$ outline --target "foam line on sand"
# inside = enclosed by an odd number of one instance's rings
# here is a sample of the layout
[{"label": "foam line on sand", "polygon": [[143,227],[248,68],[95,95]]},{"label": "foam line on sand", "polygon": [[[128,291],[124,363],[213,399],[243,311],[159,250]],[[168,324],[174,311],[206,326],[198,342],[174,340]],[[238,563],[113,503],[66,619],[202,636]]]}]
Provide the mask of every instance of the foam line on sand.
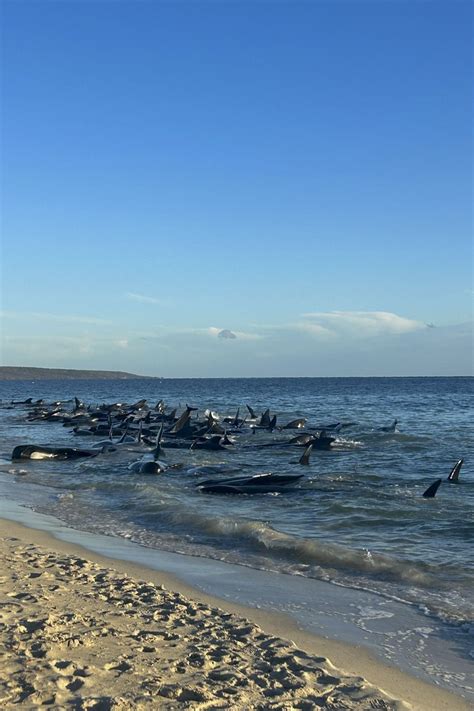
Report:
[{"label": "foam line on sand", "polygon": [[[2,563],[0,574],[0,638],[2,650],[0,657],[0,704],[2,708],[35,708],[44,705],[56,708],[93,709],[97,710],[154,708],[165,709],[277,709],[390,710],[410,708],[359,676],[344,673],[323,657],[299,648],[293,643],[262,630],[255,622],[179,592],[166,589],[150,576],[143,578],[93,560],[95,556],[79,555],[74,546],[56,545],[55,539],[43,534],[38,545],[35,531],[4,520],[0,527],[0,547]],[[445,705],[442,695],[410,707],[420,709],[465,708],[461,701],[459,706]]]}]

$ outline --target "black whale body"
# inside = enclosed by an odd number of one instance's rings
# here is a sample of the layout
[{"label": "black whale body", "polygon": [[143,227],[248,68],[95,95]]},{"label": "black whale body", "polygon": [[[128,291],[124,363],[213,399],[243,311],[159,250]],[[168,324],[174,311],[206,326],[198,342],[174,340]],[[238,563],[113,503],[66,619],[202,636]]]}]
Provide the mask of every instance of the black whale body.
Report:
[{"label": "black whale body", "polygon": [[255,493],[278,492],[288,490],[288,486],[297,482],[304,475],[285,475],[263,474],[250,477],[238,477],[220,480],[207,480],[196,485],[202,492],[207,493],[237,494],[244,493]]},{"label": "black whale body", "polygon": [[47,459],[57,459],[62,460],[98,456],[98,451],[80,449],[72,447],[60,447],[37,445],[20,445],[15,447],[12,453],[12,460],[25,459],[36,459],[40,460]]}]

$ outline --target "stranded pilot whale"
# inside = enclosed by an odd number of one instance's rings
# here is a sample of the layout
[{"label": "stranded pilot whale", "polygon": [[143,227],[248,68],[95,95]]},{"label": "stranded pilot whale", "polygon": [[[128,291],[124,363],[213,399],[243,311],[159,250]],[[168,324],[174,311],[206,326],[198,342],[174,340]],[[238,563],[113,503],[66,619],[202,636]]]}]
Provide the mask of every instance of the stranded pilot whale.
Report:
[{"label": "stranded pilot whale", "polygon": [[266,493],[289,491],[289,485],[297,482],[304,475],[287,475],[261,474],[248,477],[240,477],[218,480],[208,480],[200,482],[196,485],[202,492],[207,493],[235,494]]},{"label": "stranded pilot whale", "polygon": [[72,447],[60,447],[36,445],[20,445],[15,447],[12,453],[12,460],[24,459],[37,460],[59,459],[59,460],[83,458],[84,457],[93,457],[98,455],[99,451],[84,450]]},{"label": "stranded pilot whale", "polygon": [[151,459],[143,459],[139,461],[132,463],[128,468],[135,473],[142,474],[160,474],[170,467],[165,463],[159,460],[156,455]]}]

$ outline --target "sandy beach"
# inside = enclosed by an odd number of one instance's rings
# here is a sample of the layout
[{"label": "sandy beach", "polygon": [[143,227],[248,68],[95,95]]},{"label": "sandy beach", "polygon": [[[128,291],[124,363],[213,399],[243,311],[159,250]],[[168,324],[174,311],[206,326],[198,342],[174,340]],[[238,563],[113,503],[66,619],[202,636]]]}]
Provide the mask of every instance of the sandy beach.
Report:
[{"label": "sandy beach", "polygon": [[316,652],[315,641],[302,634],[290,636],[282,623],[257,611],[242,616],[242,610],[216,606],[213,600],[201,595],[190,596],[191,591],[155,571],[97,556],[38,531],[4,520],[0,522],[2,570],[0,582],[0,615],[2,654],[0,682],[0,702],[3,708],[35,708],[44,705],[56,708],[95,709],[138,709],[147,707],[165,709],[405,709],[468,709],[460,698],[395,671],[376,665],[375,684],[352,672],[357,666],[357,651],[345,645],[344,671]]}]

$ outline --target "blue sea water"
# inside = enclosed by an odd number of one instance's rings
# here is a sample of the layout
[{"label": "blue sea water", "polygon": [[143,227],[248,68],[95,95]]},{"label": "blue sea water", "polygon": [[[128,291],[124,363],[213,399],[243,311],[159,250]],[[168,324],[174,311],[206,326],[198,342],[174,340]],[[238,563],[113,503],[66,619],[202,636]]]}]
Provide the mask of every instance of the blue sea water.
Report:
[{"label": "blue sea water", "polygon": [[[127,538],[149,547],[207,557],[261,569],[324,580],[334,584],[366,590],[415,606],[426,615],[471,635],[474,618],[474,440],[472,434],[472,378],[423,378],[150,379],[146,380],[0,382],[0,483],[9,494],[39,512],[52,514],[73,528]],[[250,404],[259,414],[269,406],[281,425],[300,416],[308,419],[307,427],[339,422],[350,423],[338,435],[332,451],[313,451],[309,468],[297,464],[303,450],[293,447],[263,447],[259,445],[290,438],[295,432],[245,432],[228,452],[207,452],[184,449],[167,450],[166,459],[184,466],[155,477],[134,475],[127,466],[140,455],[131,449],[75,462],[24,461],[11,463],[11,449],[19,443],[91,445],[58,423],[27,423],[27,408],[6,406],[13,399],[67,400],[76,396],[88,403],[132,402],[145,397],[152,407],[162,398],[169,408],[195,404],[202,413],[207,407],[225,417]],[[194,486],[199,480],[227,475],[249,475],[263,472],[305,474],[301,484],[289,493],[234,496],[206,496]],[[457,485],[444,481],[458,458],[466,460]],[[435,499],[423,499],[422,492],[438,477],[444,480]],[[378,430],[396,419],[399,425],[393,434]]]}]

